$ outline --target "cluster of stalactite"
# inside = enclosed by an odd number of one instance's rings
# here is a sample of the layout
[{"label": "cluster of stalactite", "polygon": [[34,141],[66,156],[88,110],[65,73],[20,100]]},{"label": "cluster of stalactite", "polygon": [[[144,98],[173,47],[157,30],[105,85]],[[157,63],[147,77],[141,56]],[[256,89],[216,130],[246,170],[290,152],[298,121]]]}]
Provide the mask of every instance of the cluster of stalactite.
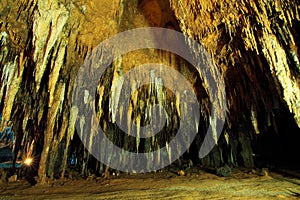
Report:
[{"label": "cluster of stalactite", "polygon": [[[1,2],[0,29],[0,112],[2,116],[1,130],[5,125],[6,121],[13,120],[13,129],[16,134],[16,151],[32,154],[35,158],[35,169],[42,181],[49,177],[64,177],[68,168],[68,159],[71,154],[75,154],[77,159],[76,167],[84,176],[90,171],[101,174],[104,169],[103,164],[95,160],[84,147],[77,135],[75,123],[78,118],[78,109],[72,106],[72,92],[78,69],[86,57],[100,42],[119,32],[138,27],[153,26],[169,28],[179,31],[203,44],[214,60],[226,83],[227,109],[226,123],[222,134],[216,146],[208,156],[199,161],[198,152],[210,121],[210,102],[204,78],[186,62],[168,52],[149,50],[124,55],[112,64],[100,81],[97,97],[99,101],[97,108],[100,124],[114,143],[123,148],[135,152],[145,152],[160,148],[176,134],[180,113],[178,105],[180,101],[177,94],[172,94],[165,88],[153,85],[140,88],[131,98],[133,103],[130,113],[114,112],[119,99],[120,88],[115,82],[119,76],[146,61],[160,61],[182,73],[192,84],[199,100],[201,117],[198,133],[189,151],[188,158],[202,165],[209,166],[225,165],[254,167],[255,155],[272,151],[272,144],[264,142],[273,136],[291,146],[296,145],[292,138],[299,138],[296,133],[300,125],[300,90],[299,86],[300,66],[299,58],[300,6],[297,1],[256,1],[248,0],[226,1],[202,1],[172,0],[168,1],[156,0],[131,1],[121,0],[93,2],[85,1],[61,1],[23,0],[18,2],[9,3],[5,1]],[[123,133],[115,123],[116,117],[133,116],[136,123],[147,124],[150,104],[160,102],[172,117],[167,121],[168,125],[157,136],[146,139],[139,139]],[[155,75],[153,82],[159,83],[159,76]],[[225,109],[221,106],[217,109]],[[262,147],[271,148],[266,150]],[[291,149],[288,153],[296,150]]]},{"label": "cluster of stalactite", "polygon": [[[283,128],[279,119],[285,119],[282,123],[291,123],[293,127],[299,127],[299,97],[300,93],[299,86],[299,53],[298,49],[299,43],[298,35],[299,29],[299,5],[295,2],[277,1],[271,2],[261,1],[255,2],[243,0],[239,1],[215,1],[207,2],[171,1],[171,5],[180,24],[181,30],[186,34],[201,41],[212,54],[217,64],[224,75],[227,87],[228,109],[227,122],[228,128],[224,130],[229,146],[238,152],[238,146],[242,144],[241,153],[245,163],[251,164],[253,160],[251,156],[253,144],[245,141],[255,141],[266,135],[283,134],[279,137],[290,137],[297,138],[297,129]],[[220,151],[225,148],[221,147],[215,150]],[[289,116],[286,109],[292,114]],[[239,143],[235,142],[238,138]]]}]

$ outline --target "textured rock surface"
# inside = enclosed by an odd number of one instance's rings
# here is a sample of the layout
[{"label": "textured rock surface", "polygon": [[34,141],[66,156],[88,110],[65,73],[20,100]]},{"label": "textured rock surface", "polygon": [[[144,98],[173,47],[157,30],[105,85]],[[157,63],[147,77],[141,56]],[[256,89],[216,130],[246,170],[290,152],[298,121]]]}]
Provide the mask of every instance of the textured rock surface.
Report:
[{"label": "textured rock surface", "polygon": [[[278,151],[272,152],[272,148],[277,148],[284,145],[293,147],[297,144],[292,138],[297,138],[300,125],[300,90],[299,86],[300,68],[298,47],[300,46],[299,34],[300,30],[299,5],[298,1],[262,1],[243,0],[235,1],[201,1],[173,0],[167,1],[157,0],[129,1],[123,0],[101,1],[61,1],[24,0],[15,2],[1,1],[0,27],[1,33],[0,66],[0,111],[3,116],[1,129],[7,120],[12,120],[14,124],[13,129],[17,133],[16,150],[30,151],[37,157],[36,167],[42,180],[55,177],[64,177],[68,158],[72,150],[79,158],[78,167],[84,175],[89,170],[103,172],[103,166],[92,158],[76,138],[75,124],[78,109],[72,106],[71,98],[74,81],[80,65],[88,53],[102,41],[117,33],[131,28],[152,26],[172,28],[201,42],[212,56],[226,83],[227,107],[226,125],[218,144],[210,154],[199,162],[203,165],[220,166],[224,163],[235,166],[254,166],[253,154],[264,154],[270,158]],[[196,155],[209,121],[209,107],[210,101],[207,96],[207,85],[198,79],[202,77],[185,62],[167,52],[143,50],[130,53],[119,58],[106,73],[99,86],[99,114],[102,126],[106,127],[110,138],[126,149],[134,151],[149,151],[160,147],[173,135],[177,125],[178,109],[176,97],[163,90],[160,94],[171,96],[171,100],[162,100],[162,104],[167,105],[171,102],[169,112],[175,115],[167,132],[166,138],[161,136],[144,141],[141,148],[139,140],[122,135],[113,122],[116,114],[112,114],[112,120],[108,112],[119,99],[109,100],[110,95],[119,87],[114,85],[116,78],[133,67],[147,62],[159,61],[180,71],[193,85],[200,100],[202,117],[204,121],[197,137],[190,150],[190,156]],[[133,99],[136,105],[140,106],[148,95],[147,89],[141,89]],[[298,148],[287,148],[281,155],[296,153]],[[142,111],[132,110],[134,116],[139,116],[148,110],[146,105]],[[269,138],[282,141],[279,145],[270,143]]]}]

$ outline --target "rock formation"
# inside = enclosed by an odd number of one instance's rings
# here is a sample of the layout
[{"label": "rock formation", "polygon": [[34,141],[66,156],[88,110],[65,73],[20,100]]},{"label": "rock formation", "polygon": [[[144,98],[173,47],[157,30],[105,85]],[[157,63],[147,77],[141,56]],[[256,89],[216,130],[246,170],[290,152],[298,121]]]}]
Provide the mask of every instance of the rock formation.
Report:
[{"label": "rock formation", "polygon": [[[123,31],[141,27],[161,27],[176,30],[204,45],[225,80],[227,101],[225,126],[221,136],[212,152],[202,159],[198,159],[198,153],[210,120],[210,100],[207,93],[207,86],[198,73],[184,60],[168,52],[148,49],[131,52],[115,60],[100,81],[97,97],[98,102],[97,111],[101,125],[107,132],[108,137],[122,148],[137,152],[145,152],[160,148],[175,135],[180,113],[175,103],[181,100],[166,89],[156,86],[142,87],[132,96],[133,106],[130,114],[139,124],[148,123],[142,116],[147,115],[149,104],[158,102],[167,107],[166,112],[174,118],[169,120],[169,125],[156,137],[140,140],[122,133],[118,128],[115,122],[116,113],[112,113],[112,108],[118,101],[116,79],[129,70],[144,63],[158,61],[179,71],[193,86],[199,100],[201,117],[202,122],[199,126],[198,133],[186,156],[202,166],[221,166],[225,164],[238,167],[252,167],[262,160],[283,162],[298,161],[300,116],[300,64],[299,60],[300,32],[300,2],[292,0],[259,1],[247,0],[222,1],[152,0],[97,0],[93,1],[79,0],[64,1],[58,0],[49,1],[37,0],[5,1],[0,2],[0,112],[2,116],[1,130],[5,125],[5,121],[13,120],[13,129],[16,134],[16,151],[30,152],[36,159],[35,171],[43,182],[48,177],[64,177],[68,166],[68,159],[73,152],[78,159],[77,167],[84,176],[89,172],[102,173],[104,169],[103,165],[90,155],[81,142],[75,127],[75,123],[78,117],[78,108],[72,106],[72,93],[79,68],[86,58],[99,43]],[[87,121],[82,121],[83,127]]]}]

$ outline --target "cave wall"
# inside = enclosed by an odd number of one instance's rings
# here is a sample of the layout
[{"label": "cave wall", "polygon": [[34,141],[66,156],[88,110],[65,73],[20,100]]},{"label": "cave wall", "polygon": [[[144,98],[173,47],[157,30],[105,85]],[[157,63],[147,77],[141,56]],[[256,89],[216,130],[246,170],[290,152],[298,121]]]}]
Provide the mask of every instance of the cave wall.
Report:
[{"label": "cave wall", "polygon": [[[36,159],[35,169],[42,180],[55,177],[64,177],[71,151],[77,152],[80,162],[79,167],[83,175],[90,169],[101,172],[104,166],[98,162],[85,150],[77,136],[74,125],[77,118],[77,109],[72,106],[72,91],[77,72],[85,57],[102,41],[119,32],[134,28],[152,26],[170,28],[179,31],[203,44],[211,55],[219,70],[224,76],[226,85],[227,109],[226,123],[221,137],[212,152],[203,159],[194,158],[197,163],[208,166],[219,166],[225,163],[235,166],[253,167],[256,159],[276,159],[277,155],[272,155],[273,150],[284,144],[284,148],[281,158],[290,157],[295,160],[297,141],[300,123],[300,97],[299,78],[300,74],[299,53],[299,3],[295,1],[253,1],[249,0],[231,1],[168,1],[158,0],[128,1],[124,0],[102,1],[52,1],[26,0],[16,2],[2,1],[0,18],[1,40],[0,63],[0,111],[2,115],[1,130],[5,125],[6,121],[13,120],[13,129],[16,134],[16,150],[21,150],[34,155]],[[209,102],[205,84],[199,79],[201,75],[191,69],[188,63],[167,52],[146,50],[133,52],[124,56],[114,63],[103,80],[99,94],[101,101],[98,106],[103,107],[102,111],[107,111],[112,104],[109,100],[111,89],[120,70],[125,73],[133,67],[145,62],[156,60],[171,66],[182,73],[194,86],[201,104],[201,116],[205,123],[200,125],[199,132],[187,156],[193,157],[199,149],[209,122]],[[112,139],[135,152],[139,148],[135,139],[128,139],[122,134],[123,139],[116,137]],[[101,125],[107,124],[111,134],[119,133],[117,128],[109,116],[102,115]],[[149,148],[156,148],[165,138],[158,138],[156,142],[150,142]],[[169,109],[171,113],[178,113],[175,106]],[[145,91],[141,90],[139,97],[147,96]],[[279,141],[276,145],[269,141]],[[172,97],[175,105],[176,97]],[[176,128],[176,121],[172,125]]]}]

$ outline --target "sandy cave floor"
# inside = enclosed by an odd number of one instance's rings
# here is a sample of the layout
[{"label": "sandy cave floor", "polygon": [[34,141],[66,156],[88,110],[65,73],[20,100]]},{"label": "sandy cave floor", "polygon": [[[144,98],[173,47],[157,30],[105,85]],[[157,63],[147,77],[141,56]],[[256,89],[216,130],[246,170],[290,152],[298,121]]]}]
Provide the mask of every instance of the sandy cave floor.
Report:
[{"label": "sandy cave floor", "polygon": [[300,199],[300,179],[289,177],[276,173],[271,172],[266,176],[260,176],[252,172],[244,172],[240,170],[233,173],[231,177],[224,178],[199,170],[197,172],[189,173],[185,176],[179,176],[175,173],[168,171],[158,173],[136,174],[131,175],[123,174],[117,177],[111,175],[109,179],[98,178],[57,180],[51,181],[44,185],[40,185],[32,186],[24,180],[19,180],[15,182],[5,183],[0,184],[0,200],[5,199],[129,199],[182,199],[186,200],[191,199]]}]

